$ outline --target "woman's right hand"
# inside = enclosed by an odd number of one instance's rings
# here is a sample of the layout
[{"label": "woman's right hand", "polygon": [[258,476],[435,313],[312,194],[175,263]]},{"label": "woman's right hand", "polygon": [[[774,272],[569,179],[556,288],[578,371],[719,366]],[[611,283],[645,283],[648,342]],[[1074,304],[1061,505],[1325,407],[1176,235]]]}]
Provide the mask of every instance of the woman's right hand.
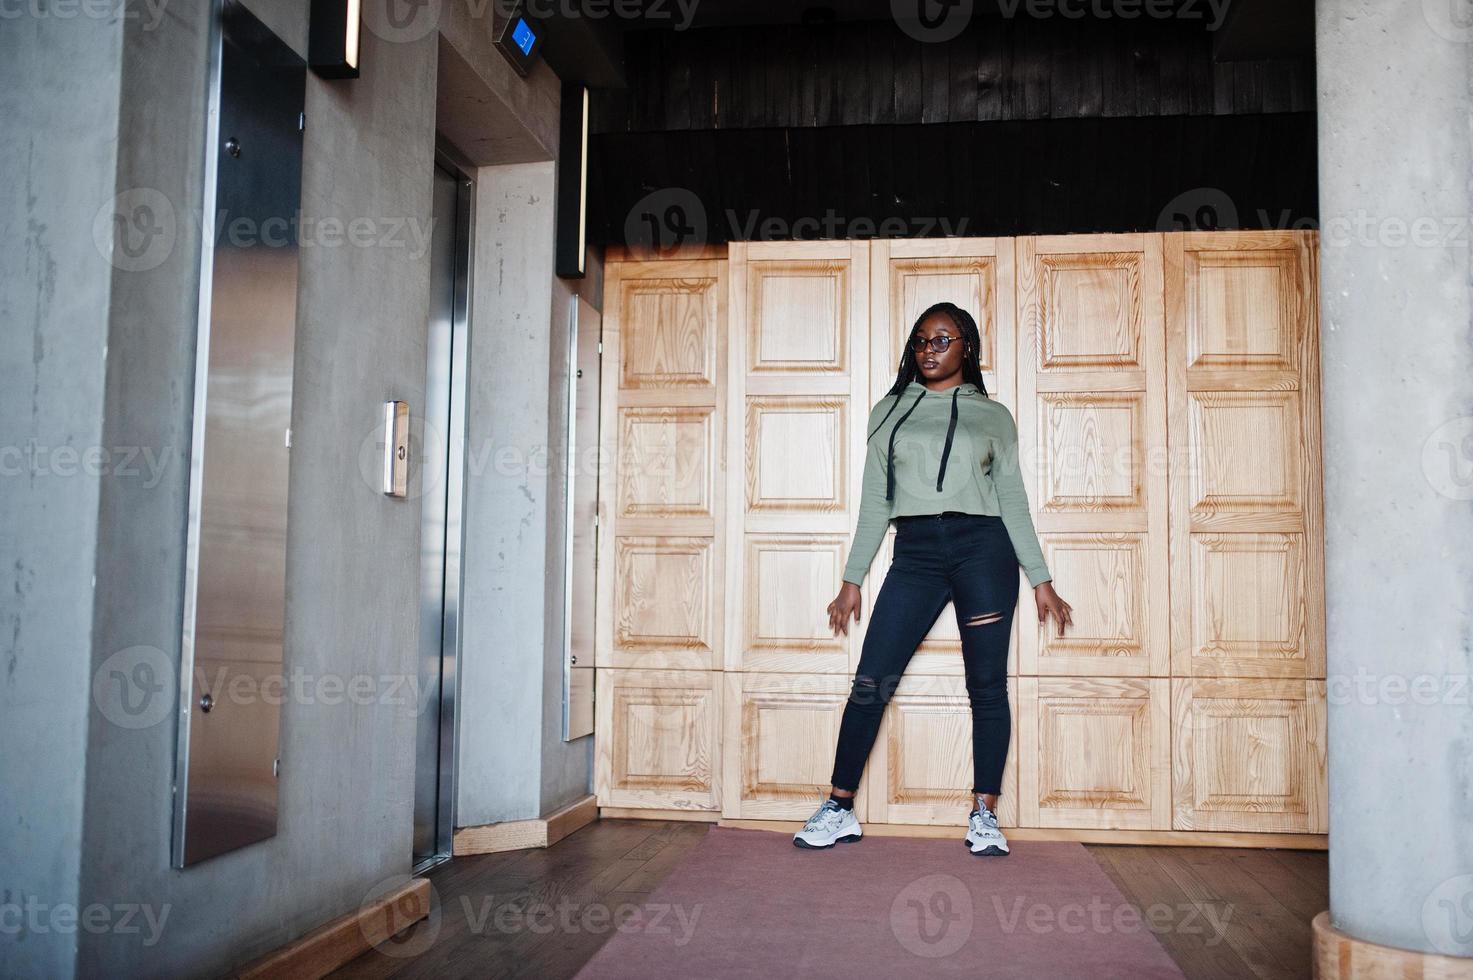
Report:
[{"label": "woman's right hand", "polygon": [[861,592],[858,586],[846,581],[837,596],[828,606],[829,624],[835,637],[842,631],[847,636],[851,617],[856,622],[860,621],[862,600]]}]

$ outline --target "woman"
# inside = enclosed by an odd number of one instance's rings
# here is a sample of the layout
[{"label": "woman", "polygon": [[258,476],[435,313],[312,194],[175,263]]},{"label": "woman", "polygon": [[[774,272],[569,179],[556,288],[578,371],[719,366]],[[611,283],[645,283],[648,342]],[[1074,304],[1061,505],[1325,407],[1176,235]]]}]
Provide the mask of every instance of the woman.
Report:
[{"label": "woman", "polygon": [[921,314],[911,329],[892,390],[871,409],[859,516],[840,591],[827,610],[834,636],[860,618],[860,585],[891,521],[896,525],[894,556],[877,600],[841,722],[830,795],[793,839],[796,846],[818,848],[860,839],[863,832],[853,812],[853,798],[887,704],[911,656],[949,600],[955,602],[973,723],[974,799],[965,839],[974,855],[1007,855],[1008,845],[994,814],[1010,737],[1006,666],[1020,564],[1033,587],[1039,623],[1055,618],[1060,637],[1072,622],[1070,605],[1055,592],[1031,519],[1019,467],[1016,423],[1007,408],[987,396],[979,364],[980,335],[973,317],[953,303],[938,303]]}]

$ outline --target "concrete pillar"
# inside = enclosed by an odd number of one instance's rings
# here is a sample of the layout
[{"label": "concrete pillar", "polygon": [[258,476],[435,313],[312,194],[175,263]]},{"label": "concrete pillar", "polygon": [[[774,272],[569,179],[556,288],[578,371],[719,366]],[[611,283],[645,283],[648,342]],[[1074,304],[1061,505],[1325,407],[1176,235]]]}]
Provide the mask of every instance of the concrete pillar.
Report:
[{"label": "concrete pillar", "polygon": [[[119,459],[117,447],[102,440],[110,273],[106,255],[116,167],[123,28],[118,18],[90,16],[75,4],[37,3],[15,8],[0,24],[0,171],[8,176],[0,188],[0,747],[0,971],[7,977],[66,977],[76,965],[87,737],[91,684],[91,603],[102,472]],[[94,222],[104,208],[101,247],[94,237]]]},{"label": "concrete pillar", "polygon": [[466,708],[460,719],[457,826],[472,826],[537,817],[541,811],[541,741],[543,706],[545,630],[553,612],[545,607],[546,580],[559,563],[548,555],[550,417],[547,385],[552,361],[551,349],[563,332],[552,323],[554,165],[551,161],[482,168],[478,174],[473,314],[469,353],[464,527],[467,546],[464,557],[461,651],[461,699]]},{"label": "concrete pillar", "polygon": [[1372,962],[1473,972],[1473,961],[1432,957],[1473,957],[1473,650],[1473,344],[1470,340],[1469,183],[1473,170],[1468,87],[1473,25],[1465,5],[1437,0],[1319,0],[1316,14],[1319,134],[1330,829],[1330,908],[1315,929],[1321,976],[1372,975]]},{"label": "concrete pillar", "polygon": [[568,314],[576,286],[553,277],[555,163],[548,161],[484,167],[478,171],[473,318],[469,346],[461,675],[460,750],[456,823],[459,828],[537,817],[553,811],[589,793],[592,738],[563,743],[561,718],[563,557]]}]

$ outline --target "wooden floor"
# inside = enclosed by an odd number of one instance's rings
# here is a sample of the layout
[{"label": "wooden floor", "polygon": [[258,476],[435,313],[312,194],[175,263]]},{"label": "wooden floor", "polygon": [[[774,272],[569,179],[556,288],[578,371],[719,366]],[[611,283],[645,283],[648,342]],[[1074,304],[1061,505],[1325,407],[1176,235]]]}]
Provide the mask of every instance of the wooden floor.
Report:
[{"label": "wooden floor", "polygon": [[[373,978],[535,977],[544,980],[571,977],[614,932],[613,920],[633,913],[711,826],[703,823],[606,819],[597,821],[552,847],[460,858],[432,872],[431,880],[439,900],[439,915],[405,932],[394,945],[366,954],[335,973],[334,977]],[[1325,852],[1256,849],[1085,845],[1123,894],[1140,911],[1168,953],[1189,978],[1297,978],[1310,976],[1311,918],[1328,906],[1328,872]]]}]

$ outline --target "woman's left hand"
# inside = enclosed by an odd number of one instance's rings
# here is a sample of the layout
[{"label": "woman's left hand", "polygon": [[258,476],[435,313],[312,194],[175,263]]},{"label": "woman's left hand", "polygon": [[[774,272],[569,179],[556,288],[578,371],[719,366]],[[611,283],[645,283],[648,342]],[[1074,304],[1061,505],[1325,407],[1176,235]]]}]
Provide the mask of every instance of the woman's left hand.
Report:
[{"label": "woman's left hand", "polygon": [[1058,636],[1063,637],[1066,625],[1072,626],[1071,606],[1057,594],[1053,587],[1052,582],[1048,580],[1035,588],[1034,592],[1039,624],[1046,624],[1049,614],[1053,616],[1058,624]]}]

